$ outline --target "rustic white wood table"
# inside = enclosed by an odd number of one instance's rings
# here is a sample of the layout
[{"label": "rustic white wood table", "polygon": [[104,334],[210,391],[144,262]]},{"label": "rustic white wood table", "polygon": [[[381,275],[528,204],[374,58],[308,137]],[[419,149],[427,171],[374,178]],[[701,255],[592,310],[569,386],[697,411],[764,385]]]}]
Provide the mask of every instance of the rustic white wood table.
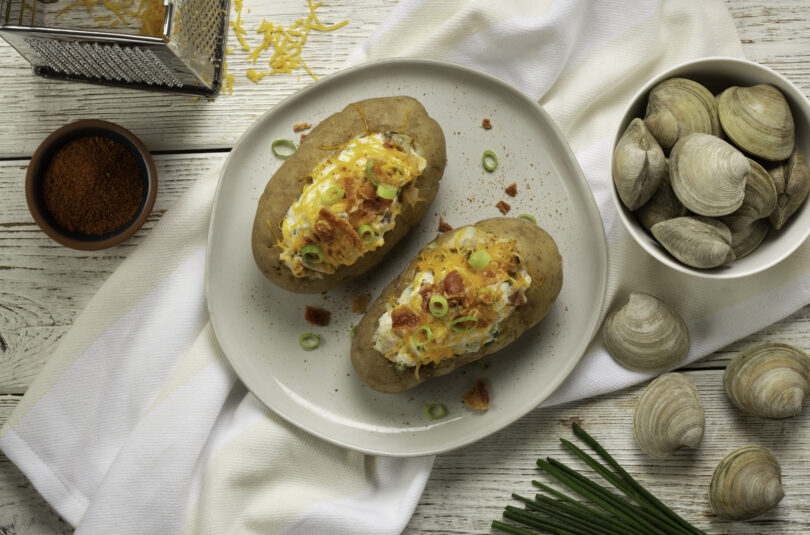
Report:
[{"label": "rustic white wood table", "polygon": [[[197,177],[222,163],[230,147],[252,121],[283,98],[312,82],[306,73],[272,76],[255,85],[242,75],[249,67],[237,53],[230,60],[230,70],[237,75],[233,95],[220,96],[215,102],[197,101],[185,97],[44,80],[33,75],[29,66],[6,42],[0,42],[0,331],[0,423],[4,421],[48,359],[52,349],[99,287]],[[685,370],[701,391],[707,413],[707,433],[700,448],[661,462],[642,455],[634,443],[631,427],[633,409],[640,387],[556,408],[535,411],[499,433],[465,448],[437,457],[432,475],[406,533],[489,533],[491,520],[499,518],[513,491],[532,495],[531,480],[538,478],[534,460],[548,455],[565,459],[557,437],[571,437],[570,422],[580,422],[597,437],[655,494],[708,533],[810,533],[810,426],[808,413],[782,422],[744,417],[727,402],[721,382],[724,365],[740,350],[765,339],[787,341],[810,351],[810,309],[809,305],[779,323],[735,343]],[[38,229],[27,210],[23,185],[28,159],[46,134],[69,121],[94,117],[119,123],[139,136],[156,157],[161,183],[155,209],[145,226],[125,244],[97,253],[78,252],[57,245]],[[810,96],[810,4],[805,0],[781,0],[763,8],[760,0],[726,0],[749,58],[784,74]],[[750,522],[722,522],[711,511],[705,499],[712,470],[725,453],[745,444],[761,444],[772,449],[781,462],[786,496],[776,508]],[[396,1],[327,0],[318,12],[323,22],[351,21],[339,31],[311,35],[304,54],[310,69],[323,76],[340,68],[349,53],[372,32]],[[72,529],[48,506],[13,464],[0,454],[0,535],[72,533]],[[246,20],[290,23],[306,14],[305,0],[246,1]]]}]

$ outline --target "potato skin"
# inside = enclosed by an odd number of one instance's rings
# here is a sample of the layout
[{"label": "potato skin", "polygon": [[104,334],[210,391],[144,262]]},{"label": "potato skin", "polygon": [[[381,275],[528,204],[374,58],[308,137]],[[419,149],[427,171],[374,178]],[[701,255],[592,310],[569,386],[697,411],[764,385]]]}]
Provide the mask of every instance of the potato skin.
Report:
[{"label": "potato skin", "polygon": [[[252,249],[255,262],[265,276],[281,288],[296,293],[318,293],[332,289],[348,279],[362,274],[378,263],[389,250],[423,217],[436,195],[446,162],[445,136],[436,121],[429,117],[423,105],[412,97],[397,96],[369,99],[349,104],[340,112],[330,116],[314,127],[293,155],[288,158],[271,178],[259,200],[252,232]],[[423,173],[406,187],[418,187],[420,200],[413,205],[403,202],[402,212],[396,217],[395,226],[385,234],[385,245],[362,256],[354,264],[340,266],[333,274],[317,279],[296,278],[285,264],[279,260],[280,248],[276,246],[277,241],[267,224],[268,219],[280,237],[280,225],[290,205],[301,196],[306,182],[300,180],[338,149],[324,149],[318,147],[335,147],[367,133],[363,115],[367,121],[369,133],[395,131],[411,136],[421,156],[428,161]],[[407,113],[405,129],[401,129]]]},{"label": "potato skin", "polygon": [[[512,314],[501,323],[497,340],[474,353],[465,354],[439,364],[420,367],[418,379],[413,370],[397,371],[391,362],[373,347],[373,338],[380,318],[385,312],[386,304],[392,296],[399,296],[415,277],[416,257],[412,259],[395,280],[384,289],[379,297],[374,301],[356,329],[351,348],[352,363],[359,378],[369,387],[379,392],[390,393],[400,392],[414,387],[429,378],[446,374],[461,366],[495,352],[510,344],[528,329],[541,321],[554,302],[562,286],[562,265],[558,249],[552,237],[540,227],[524,219],[500,217],[480,221],[472,226],[501,238],[515,240],[517,249],[532,278],[532,283],[526,292],[527,302],[515,308]],[[450,239],[458,229],[441,234],[435,241],[442,243]]]}]

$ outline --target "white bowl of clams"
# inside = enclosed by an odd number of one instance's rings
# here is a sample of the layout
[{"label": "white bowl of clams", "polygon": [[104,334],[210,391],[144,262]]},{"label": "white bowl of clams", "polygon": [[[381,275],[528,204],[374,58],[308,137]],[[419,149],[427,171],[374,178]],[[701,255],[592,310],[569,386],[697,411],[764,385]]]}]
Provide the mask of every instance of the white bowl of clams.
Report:
[{"label": "white bowl of clams", "polygon": [[677,65],[653,78],[632,99],[617,129],[611,161],[613,197],[626,228],[641,246],[659,261],[681,272],[709,278],[735,278],[754,274],[773,266],[793,253],[810,234],[810,201],[805,202],[810,186],[810,172],[805,159],[810,157],[810,102],[794,84],[767,67],[746,60],[730,58],[705,58]]}]

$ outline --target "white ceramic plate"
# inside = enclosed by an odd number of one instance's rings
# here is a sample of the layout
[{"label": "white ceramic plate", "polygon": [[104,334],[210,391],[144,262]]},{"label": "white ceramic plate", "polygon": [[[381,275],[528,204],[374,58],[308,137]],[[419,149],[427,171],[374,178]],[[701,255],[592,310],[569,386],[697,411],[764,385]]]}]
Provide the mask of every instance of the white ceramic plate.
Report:
[{"label": "white ceramic plate", "polygon": [[[582,172],[556,126],[540,106],[506,83],[478,71],[453,64],[423,60],[401,59],[370,63],[334,74],[291,96],[258,119],[242,136],[223,165],[214,203],[207,251],[206,288],[211,321],[221,346],[241,379],[260,400],[286,420],[331,442],[368,453],[397,456],[430,455],[463,446],[503,428],[537,406],[562,382],[579,360],[598,325],[606,285],[606,246],[600,217]],[[269,151],[272,140],[293,137],[292,124],[305,121],[314,124],[358,99],[401,94],[417,97],[445,131],[448,161],[437,198],[424,219],[371,274],[322,295],[298,295],[277,288],[265,279],[253,261],[250,238],[258,197],[281,162]],[[530,212],[555,239],[563,257],[564,283],[557,301],[541,324],[499,353],[485,358],[486,368],[473,364],[401,394],[380,394],[364,386],[355,375],[349,359],[351,326],[361,318],[350,310],[352,297],[367,292],[373,299],[419,249],[436,236],[440,215],[454,227],[501,214],[494,204],[503,199],[513,206],[509,216]],[[478,377],[486,380],[492,400],[488,412],[469,411],[460,400]],[[331,310],[331,323],[325,328],[314,327],[303,320],[306,304]],[[322,343],[315,351],[303,351],[297,337],[310,330],[321,335]],[[443,420],[429,420],[422,411],[425,403],[442,403],[448,410]],[[480,157],[487,148],[497,153],[500,163],[494,174],[483,170]],[[518,196],[508,197],[503,188],[516,181]],[[491,118],[492,130],[481,128],[482,118]]]}]

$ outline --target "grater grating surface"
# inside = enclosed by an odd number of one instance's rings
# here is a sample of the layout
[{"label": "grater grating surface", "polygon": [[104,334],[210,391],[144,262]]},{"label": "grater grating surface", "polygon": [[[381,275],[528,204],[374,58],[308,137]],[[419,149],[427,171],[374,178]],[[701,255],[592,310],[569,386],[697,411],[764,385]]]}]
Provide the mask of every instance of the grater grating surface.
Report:
[{"label": "grater grating surface", "polygon": [[[74,6],[73,0],[0,0],[0,34],[31,63],[36,73],[43,76],[210,96],[216,94],[221,84],[229,7],[229,0],[163,0],[165,9],[161,35],[137,35],[139,28],[130,23],[118,12],[113,13],[120,18],[100,16],[92,11],[94,5],[109,6],[92,0],[89,6]],[[98,21],[114,19],[110,26],[99,32]]]}]

